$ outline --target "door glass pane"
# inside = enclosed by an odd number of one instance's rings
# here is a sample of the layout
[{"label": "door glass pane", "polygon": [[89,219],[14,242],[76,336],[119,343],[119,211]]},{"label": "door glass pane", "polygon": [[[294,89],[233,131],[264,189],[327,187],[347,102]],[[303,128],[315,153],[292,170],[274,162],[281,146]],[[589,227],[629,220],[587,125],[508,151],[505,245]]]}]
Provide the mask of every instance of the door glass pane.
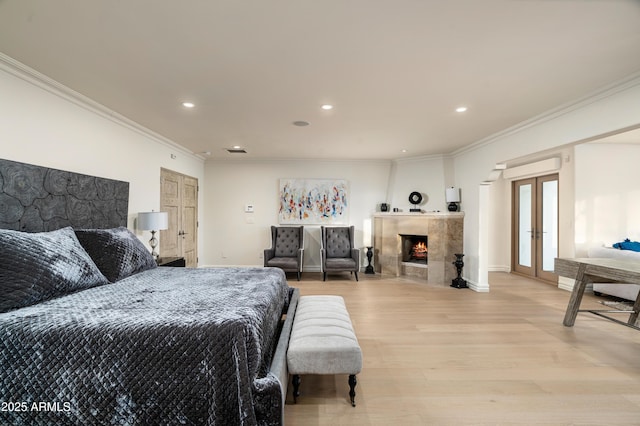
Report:
[{"label": "door glass pane", "polygon": [[531,214],[532,210],[531,206],[532,200],[532,185],[529,184],[519,186],[519,221],[518,219],[519,227],[518,231],[519,235],[518,262],[521,266],[532,267],[531,235],[532,225],[532,219]]},{"label": "door glass pane", "polygon": [[558,253],[558,219],[557,215],[558,209],[558,180],[548,181],[542,183],[542,266],[544,271],[554,271],[554,258],[556,258]]}]

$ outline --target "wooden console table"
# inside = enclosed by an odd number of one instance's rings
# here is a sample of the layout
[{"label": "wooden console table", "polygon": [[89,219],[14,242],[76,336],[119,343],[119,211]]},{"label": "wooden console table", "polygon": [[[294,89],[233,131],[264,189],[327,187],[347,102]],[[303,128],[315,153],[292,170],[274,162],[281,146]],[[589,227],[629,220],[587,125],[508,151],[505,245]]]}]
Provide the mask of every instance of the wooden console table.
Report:
[{"label": "wooden console table", "polygon": [[602,258],[577,258],[573,259],[555,258],[554,272],[558,275],[576,279],[563,322],[566,327],[573,327],[578,312],[588,312],[596,314],[613,321],[640,330],[635,324],[640,310],[640,293],[636,300],[627,322],[622,322],[601,313],[614,311],[590,310],[579,311],[580,305],[587,283],[598,282],[609,282],[633,284],[640,284],[640,262],[620,259]]}]

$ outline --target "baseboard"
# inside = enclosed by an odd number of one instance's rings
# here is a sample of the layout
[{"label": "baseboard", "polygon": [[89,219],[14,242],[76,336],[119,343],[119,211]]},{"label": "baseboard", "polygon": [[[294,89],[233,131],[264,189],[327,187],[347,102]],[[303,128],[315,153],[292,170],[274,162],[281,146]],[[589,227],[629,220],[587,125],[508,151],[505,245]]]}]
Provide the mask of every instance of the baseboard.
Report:
[{"label": "baseboard", "polygon": [[219,265],[215,264],[212,264],[208,265],[198,265],[198,268],[261,268],[265,266],[263,264],[251,265],[243,265],[221,264]]},{"label": "baseboard", "polygon": [[[209,264],[207,265],[199,265],[198,268],[226,268],[224,267],[231,268],[261,268],[265,266],[262,264],[249,265],[243,264],[244,265],[223,264]],[[308,267],[303,267],[302,273],[309,272],[321,272],[320,266],[312,266]]]},{"label": "baseboard", "polygon": [[[569,291],[573,291],[575,280],[574,279],[560,276],[558,280],[558,288],[564,290]],[[587,284],[585,288],[585,292],[593,292],[593,283],[587,283]]]},{"label": "baseboard", "polygon": [[476,282],[466,279],[468,288],[476,292],[488,293],[490,290],[488,286],[481,286]]},{"label": "baseboard", "polygon": [[492,265],[488,266],[488,271],[491,272],[504,272],[509,273],[511,272],[511,268],[509,266],[501,265]]}]

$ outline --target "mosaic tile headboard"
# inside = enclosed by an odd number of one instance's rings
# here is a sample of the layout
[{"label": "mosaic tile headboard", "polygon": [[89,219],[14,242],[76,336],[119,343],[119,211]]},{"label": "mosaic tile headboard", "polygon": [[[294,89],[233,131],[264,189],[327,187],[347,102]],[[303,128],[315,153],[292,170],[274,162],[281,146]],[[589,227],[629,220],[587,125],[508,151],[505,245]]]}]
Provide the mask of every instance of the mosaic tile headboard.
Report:
[{"label": "mosaic tile headboard", "polygon": [[110,228],[127,225],[129,183],[16,162],[0,159],[0,228],[32,232],[50,231],[68,226],[76,228]]}]

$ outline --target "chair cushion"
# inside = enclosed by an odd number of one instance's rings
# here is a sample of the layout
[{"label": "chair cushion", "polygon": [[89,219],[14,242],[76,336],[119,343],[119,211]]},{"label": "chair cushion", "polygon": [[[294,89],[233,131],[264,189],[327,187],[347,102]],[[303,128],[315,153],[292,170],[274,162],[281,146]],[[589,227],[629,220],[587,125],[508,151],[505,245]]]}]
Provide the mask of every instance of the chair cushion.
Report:
[{"label": "chair cushion", "polygon": [[297,259],[294,257],[275,257],[268,260],[266,266],[273,267],[277,267],[289,271],[297,271],[298,269]]},{"label": "chair cushion", "polygon": [[327,258],[351,258],[351,246],[350,241],[349,228],[345,227],[330,227],[326,229],[326,248]]},{"label": "chair cushion", "polygon": [[340,270],[344,271],[353,270],[358,270],[355,260],[350,257],[348,258],[327,258],[325,262],[325,270]]},{"label": "chair cushion", "polygon": [[299,228],[293,227],[281,227],[277,229],[275,248],[275,257],[296,257],[299,249]]}]

